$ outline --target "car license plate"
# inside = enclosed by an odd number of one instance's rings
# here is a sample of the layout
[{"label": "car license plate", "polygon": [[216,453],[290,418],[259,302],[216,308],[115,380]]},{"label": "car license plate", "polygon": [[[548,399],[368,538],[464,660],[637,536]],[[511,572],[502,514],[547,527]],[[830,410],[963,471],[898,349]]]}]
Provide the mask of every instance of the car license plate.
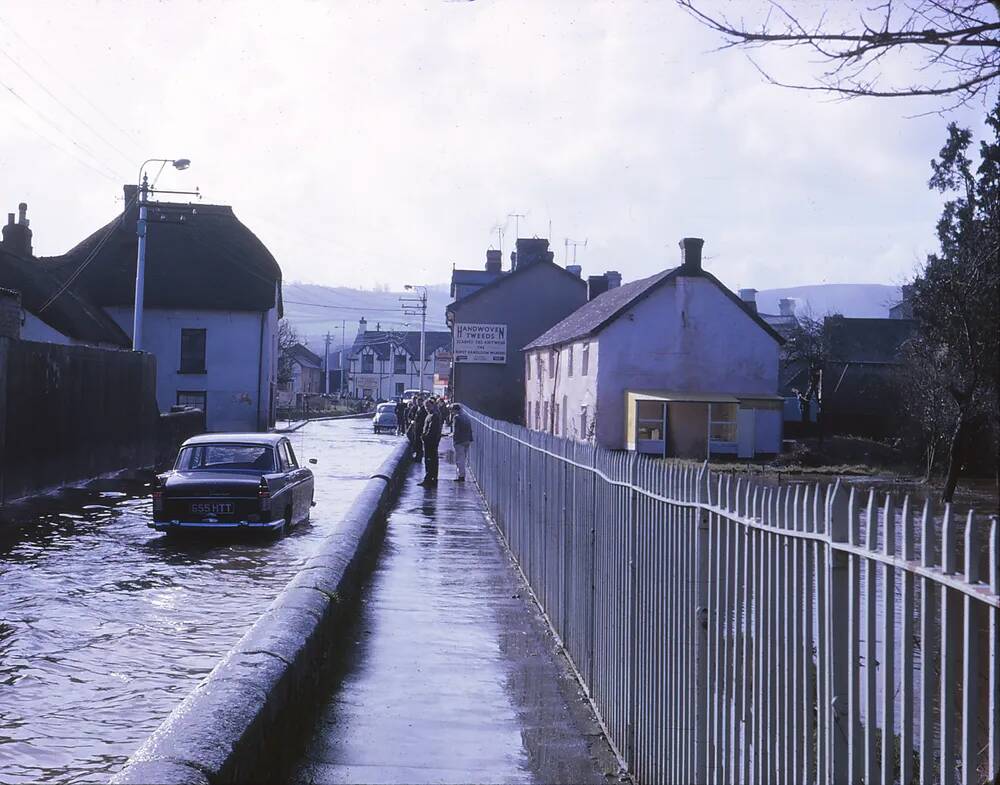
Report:
[{"label": "car license plate", "polygon": [[193,503],[191,506],[192,513],[209,515],[230,514],[234,512],[234,505],[231,503],[222,503],[215,502],[211,503]]}]

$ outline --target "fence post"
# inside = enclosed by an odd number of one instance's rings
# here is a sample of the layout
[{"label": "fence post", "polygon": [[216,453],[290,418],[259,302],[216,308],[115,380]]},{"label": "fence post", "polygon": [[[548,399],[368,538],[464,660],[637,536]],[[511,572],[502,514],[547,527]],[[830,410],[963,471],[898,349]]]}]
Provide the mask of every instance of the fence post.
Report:
[{"label": "fence post", "polygon": [[[706,616],[708,604],[709,538],[709,514],[707,508],[698,505],[695,509],[697,527],[695,579],[696,599],[694,634],[694,661],[696,667],[694,705],[694,725],[695,783],[704,783],[708,781],[707,766],[708,745],[707,740],[708,695],[707,684],[708,673],[707,624],[714,622]],[[694,500],[700,504],[708,504],[710,493],[704,484],[707,473],[707,461],[698,469]]]},{"label": "fence post", "polygon": [[818,711],[829,711],[831,718],[828,745],[830,781],[836,785],[848,785],[850,774],[850,759],[849,736],[853,731],[847,718],[849,683],[849,669],[857,665],[849,662],[849,614],[851,586],[847,554],[833,548],[833,543],[848,542],[848,497],[838,479],[828,495],[826,507],[828,542],[828,574],[827,609],[820,608],[819,613],[826,613],[830,631],[827,635],[831,706],[817,706]]}]

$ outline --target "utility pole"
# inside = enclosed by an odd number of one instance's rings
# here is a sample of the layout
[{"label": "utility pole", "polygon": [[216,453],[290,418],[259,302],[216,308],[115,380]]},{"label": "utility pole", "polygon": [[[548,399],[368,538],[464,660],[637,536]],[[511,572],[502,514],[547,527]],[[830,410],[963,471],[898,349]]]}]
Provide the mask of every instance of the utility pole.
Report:
[{"label": "utility pole", "polygon": [[405,315],[417,315],[418,311],[421,317],[419,383],[420,392],[424,393],[424,378],[426,362],[426,322],[427,300],[427,286],[404,285],[406,290],[418,292],[418,298],[399,298]]},{"label": "utility pole", "polygon": [[141,351],[143,335],[144,295],[144,284],[147,232],[147,212],[148,178],[143,173],[139,191],[139,208],[137,226],[137,240],[138,244],[137,257],[135,299],[133,318],[133,351]]},{"label": "utility pole", "polygon": [[324,390],[327,395],[329,395],[330,389],[330,372],[329,368],[331,336],[329,330],[325,337],[325,350],[324,373],[324,377],[325,381]]},{"label": "utility pole", "polygon": [[346,320],[342,320],[342,344],[340,358],[340,389],[338,395],[343,396],[345,380],[344,379],[344,367],[346,356],[346,344],[345,340],[346,330]]}]

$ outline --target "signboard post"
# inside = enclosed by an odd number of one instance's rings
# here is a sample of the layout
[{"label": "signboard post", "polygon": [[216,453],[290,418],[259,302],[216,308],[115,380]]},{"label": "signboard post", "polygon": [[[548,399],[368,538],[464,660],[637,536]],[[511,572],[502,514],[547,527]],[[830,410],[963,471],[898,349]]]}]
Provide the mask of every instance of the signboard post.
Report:
[{"label": "signboard post", "polygon": [[505,364],[507,349],[507,324],[456,323],[455,328],[454,345],[453,350],[455,363]]}]

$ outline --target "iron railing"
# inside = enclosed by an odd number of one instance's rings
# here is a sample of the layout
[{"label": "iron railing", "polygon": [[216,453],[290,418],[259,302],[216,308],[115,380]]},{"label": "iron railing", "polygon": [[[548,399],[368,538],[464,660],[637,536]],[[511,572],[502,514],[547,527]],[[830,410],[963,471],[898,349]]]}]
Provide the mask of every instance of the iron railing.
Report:
[{"label": "iron railing", "polygon": [[980,783],[995,780],[1000,765],[998,517],[914,508],[909,496],[897,507],[891,494],[863,493],[840,484],[776,484],[710,471],[704,466],[609,450],[556,437],[470,412],[475,440],[470,457],[472,470],[498,529],[577,670],[617,751],[635,778],[641,783]]}]

